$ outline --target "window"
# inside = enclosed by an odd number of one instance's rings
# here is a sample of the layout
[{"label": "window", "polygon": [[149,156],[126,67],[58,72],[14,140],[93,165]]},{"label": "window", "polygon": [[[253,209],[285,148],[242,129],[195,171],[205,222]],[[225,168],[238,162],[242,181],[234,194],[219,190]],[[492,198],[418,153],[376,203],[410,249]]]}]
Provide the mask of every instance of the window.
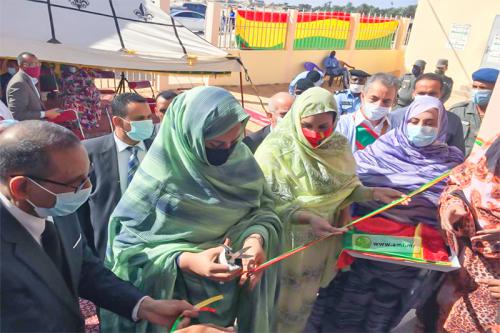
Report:
[{"label": "window", "polygon": [[176,17],[189,18],[193,18],[196,16],[192,15],[195,13],[187,12],[178,12],[180,13],[175,13],[173,14],[175,18]]},{"label": "window", "polygon": [[200,19],[204,19],[204,16],[201,14],[193,12],[177,12],[179,13],[175,13],[171,14],[175,17],[182,18],[189,18]]}]

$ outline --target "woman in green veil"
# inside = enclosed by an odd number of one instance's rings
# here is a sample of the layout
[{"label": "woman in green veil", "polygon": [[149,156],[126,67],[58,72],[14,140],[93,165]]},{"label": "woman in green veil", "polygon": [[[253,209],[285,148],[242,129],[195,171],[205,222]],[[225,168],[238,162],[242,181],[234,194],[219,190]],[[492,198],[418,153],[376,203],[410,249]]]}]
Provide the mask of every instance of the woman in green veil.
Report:
[{"label": "woman in green veil", "polygon": [[[274,204],[263,175],[249,149],[241,142],[244,127],[249,117],[231,94],[223,89],[212,87],[197,87],[176,97],[167,111],[159,133],[110,219],[108,251],[106,263],[117,276],[132,283],[146,293],[158,299],[183,299],[195,304],[210,297],[222,294],[224,299],[214,304],[215,313],[201,312],[198,322],[232,327],[236,321],[240,332],[269,332],[275,297],[277,274],[275,267],[263,273],[249,276],[243,272],[278,254],[281,224],[274,210]],[[142,322],[134,323],[102,310],[102,328],[108,332],[165,332],[165,328]],[[217,261],[225,239],[230,239],[232,248],[236,250],[247,247],[250,258],[243,260],[243,269],[232,270]]]},{"label": "woman in green veil", "polygon": [[335,275],[336,259],[341,249],[341,235],[346,229],[341,227],[351,220],[348,208],[351,203],[359,201],[377,200],[388,203],[400,197],[403,193],[387,188],[369,188],[363,186],[356,175],[356,165],[347,138],[334,131],[338,113],[336,104],[331,93],[323,88],[315,87],[307,90],[296,99],[290,111],[259,147],[255,155],[274,194],[277,212],[283,224],[284,234],[282,242],[283,247],[282,252],[329,234],[337,235],[283,261],[280,274],[280,291],[276,311],[274,332],[302,332],[315,300],[319,287],[327,285]]}]

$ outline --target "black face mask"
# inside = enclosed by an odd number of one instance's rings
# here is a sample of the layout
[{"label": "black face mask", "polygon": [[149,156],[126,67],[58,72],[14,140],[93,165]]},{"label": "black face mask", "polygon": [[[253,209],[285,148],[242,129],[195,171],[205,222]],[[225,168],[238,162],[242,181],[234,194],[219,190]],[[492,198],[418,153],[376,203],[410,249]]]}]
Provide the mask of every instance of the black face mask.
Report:
[{"label": "black face mask", "polygon": [[227,163],[226,162],[233,151],[236,145],[232,145],[230,148],[226,149],[213,149],[206,147],[205,148],[207,159],[210,164],[214,166],[219,166],[225,163]]}]

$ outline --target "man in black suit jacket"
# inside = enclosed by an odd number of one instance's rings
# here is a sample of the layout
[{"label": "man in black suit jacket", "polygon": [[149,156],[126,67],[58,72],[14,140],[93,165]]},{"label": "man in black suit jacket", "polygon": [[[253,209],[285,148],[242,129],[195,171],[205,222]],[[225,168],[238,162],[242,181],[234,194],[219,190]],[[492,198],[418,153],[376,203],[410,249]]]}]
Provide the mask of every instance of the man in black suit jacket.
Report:
[{"label": "man in black suit jacket", "polygon": [[16,60],[7,60],[6,67],[6,72],[0,75],[0,94],[1,100],[6,106],[7,104],[7,99],[6,94],[7,90],[7,86],[11,78],[16,74],[18,70],[18,66]]},{"label": "man in black suit jacket", "polygon": [[0,332],[83,332],[84,322],[80,314],[78,296],[83,297],[102,307],[133,320],[146,320],[161,325],[171,325],[179,314],[191,316],[197,315],[192,306],[183,301],[173,301],[155,300],[141,292],[131,284],[120,279],[103,266],[102,262],[92,254],[80,229],[77,217],[73,212],[86,200],[92,186],[88,177],[89,163],[86,151],[74,134],[61,126],[41,121],[25,121],[11,126],[0,133],[0,208],[1,250],[0,283],[1,293]]},{"label": "man in black suit jacket", "polygon": [[[129,164],[133,154],[129,149],[137,148],[137,163],[141,162],[152,142],[150,138],[154,129],[151,112],[146,100],[142,97],[133,93],[125,93],[115,97],[112,104],[114,132],[108,135],[83,141],[83,144],[88,152],[89,158],[92,164],[92,169],[90,177],[94,187],[89,199],[78,211],[80,222],[91,247],[100,258],[104,259],[107,245],[108,223],[111,215],[126,189],[129,181]],[[140,127],[135,126],[140,123]]]},{"label": "man in black suit jacket", "polygon": [[287,92],[279,92],[271,97],[269,101],[268,108],[271,121],[270,125],[264,127],[258,131],[251,134],[244,138],[243,142],[248,146],[254,154],[259,146],[277,124],[286,114],[290,109],[294,101],[294,97]]},{"label": "man in black suit jacket", "polygon": [[[427,73],[422,75],[416,80],[413,94],[413,98],[423,95],[432,96],[441,99],[444,91],[444,85],[440,75],[432,73]],[[455,146],[465,153],[465,142],[463,134],[463,129],[461,121],[459,117],[451,112],[447,112],[448,123],[447,134],[447,144],[450,146]],[[399,126],[403,120],[408,107],[404,107],[395,110],[388,115],[391,123],[391,128],[395,128]]]}]

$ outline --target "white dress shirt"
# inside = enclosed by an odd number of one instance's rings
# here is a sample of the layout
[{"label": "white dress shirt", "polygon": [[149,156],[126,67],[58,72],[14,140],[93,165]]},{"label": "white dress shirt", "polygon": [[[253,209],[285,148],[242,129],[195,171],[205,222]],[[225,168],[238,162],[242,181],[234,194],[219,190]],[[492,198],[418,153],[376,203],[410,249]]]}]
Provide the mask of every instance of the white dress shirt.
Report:
[{"label": "white dress shirt", "polygon": [[387,130],[391,129],[390,122],[389,118],[387,116],[383,118],[383,119],[378,125],[374,126],[373,126],[372,122],[366,119],[360,110],[358,110],[355,114],[355,127],[363,123],[365,124],[376,133],[380,136],[382,133],[382,131],[386,125],[386,130]]},{"label": "white dress shirt", "polygon": [[[25,212],[20,209],[10,202],[11,201],[0,192],[0,202],[15,219],[22,225],[42,248],[41,236],[44,231],[45,227],[45,221],[53,222],[52,217],[48,217],[47,219],[36,217]],[[138,321],[138,311],[141,304],[147,296],[142,297],[134,307],[132,314],[132,318],[134,321]]]},{"label": "white dress shirt", "polygon": [[7,106],[1,101],[0,102],[0,117],[1,117],[6,120],[8,119],[9,120],[14,119],[11,112],[9,110]]},{"label": "white dress shirt", "polygon": [[44,231],[45,227],[45,219],[31,215],[23,211],[17,207],[6,197],[0,192],[0,200],[2,204],[13,217],[19,221],[22,226],[23,226],[39,245],[41,245],[41,236]]},{"label": "white dress shirt", "polygon": [[[131,153],[127,148],[132,146],[120,140],[114,133],[114,137],[116,145],[117,154],[118,162],[118,166],[120,186],[122,194],[124,193],[128,185],[128,164],[131,154]],[[136,145],[139,149],[137,155],[140,163],[146,155],[146,148],[143,140]]]}]

